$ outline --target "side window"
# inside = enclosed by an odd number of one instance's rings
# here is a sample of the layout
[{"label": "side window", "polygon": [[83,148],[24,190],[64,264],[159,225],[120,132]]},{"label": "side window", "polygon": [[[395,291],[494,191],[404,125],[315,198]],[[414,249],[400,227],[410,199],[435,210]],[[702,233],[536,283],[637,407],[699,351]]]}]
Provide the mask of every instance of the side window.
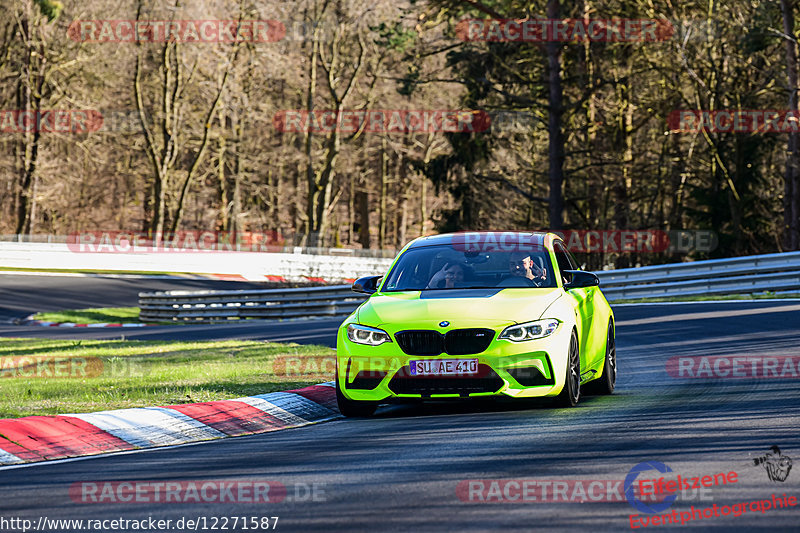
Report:
[{"label": "side window", "polygon": [[554,242],[554,250],[559,269],[562,279],[563,284],[568,284],[571,280],[572,276],[563,272],[567,270],[576,270],[577,266],[570,256],[568,252],[560,242]]},{"label": "side window", "polygon": [[573,254],[569,251],[567,249],[567,255],[569,259],[571,264],[573,265],[573,269],[578,270],[583,269],[582,267],[575,258]]},{"label": "side window", "polygon": [[574,270],[577,268],[570,258],[568,253],[564,247],[558,241],[554,245],[554,249],[556,258],[560,271],[562,272],[566,270]]}]

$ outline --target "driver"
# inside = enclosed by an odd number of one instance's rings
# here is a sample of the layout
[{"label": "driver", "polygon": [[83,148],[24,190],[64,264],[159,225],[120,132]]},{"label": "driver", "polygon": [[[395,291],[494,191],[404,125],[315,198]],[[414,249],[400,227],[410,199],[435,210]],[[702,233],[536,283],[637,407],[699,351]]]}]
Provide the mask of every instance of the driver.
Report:
[{"label": "driver", "polygon": [[525,252],[513,252],[509,259],[509,271],[512,276],[523,277],[528,279],[538,286],[542,286],[546,281],[547,273],[546,269],[540,267],[534,262],[529,253]]}]

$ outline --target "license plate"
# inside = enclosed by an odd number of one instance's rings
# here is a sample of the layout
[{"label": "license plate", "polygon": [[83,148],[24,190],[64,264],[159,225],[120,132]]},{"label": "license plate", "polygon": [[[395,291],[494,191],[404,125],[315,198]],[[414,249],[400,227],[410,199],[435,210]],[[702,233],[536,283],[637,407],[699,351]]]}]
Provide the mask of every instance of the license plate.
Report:
[{"label": "license plate", "polygon": [[435,359],[433,360],[414,360],[410,361],[410,371],[411,375],[419,376],[444,375],[473,375],[477,373],[478,369],[478,359]]}]

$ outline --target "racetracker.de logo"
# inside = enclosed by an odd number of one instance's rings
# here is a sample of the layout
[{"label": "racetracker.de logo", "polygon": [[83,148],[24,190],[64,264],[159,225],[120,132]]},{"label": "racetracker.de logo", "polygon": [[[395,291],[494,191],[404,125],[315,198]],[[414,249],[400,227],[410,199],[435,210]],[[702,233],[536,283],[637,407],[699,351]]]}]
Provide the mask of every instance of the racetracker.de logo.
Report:
[{"label": "racetracker.de logo", "polygon": [[100,376],[104,370],[104,360],[94,357],[63,357],[41,356],[19,356],[17,357],[0,357],[0,378],[17,378],[28,379],[39,378],[50,379],[54,378],[71,379],[80,379]]},{"label": "racetracker.de logo", "polygon": [[274,20],[170,20],[76,20],[71,23],[67,32],[71,39],[79,42],[98,43],[163,42],[198,43],[229,43],[240,42],[259,43],[280,41],[286,34],[286,29],[281,22]]},{"label": "racetracker.de logo", "polygon": [[480,19],[462,20],[456,26],[456,36],[464,41],[509,42],[532,42],[536,43],[553,42],[654,42],[669,40],[674,32],[674,27],[667,19],[562,19],[530,18],[528,19]]},{"label": "racetracker.de logo", "polygon": [[800,356],[766,356],[748,355],[746,356],[675,356],[668,359],[666,363],[666,370],[669,376],[674,378],[715,379],[732,379],[755,378],[761,379],[778,378],[800,379]]},{"label": "racetracker.de logo", "polygon": [[[498,479],[482,479],[480,480],[462,480],[457,484],[456,493],[460,501],[470,503],[546,503],[569,502],[581,503],[592,502],[623,502],[627,500],[622,480],[580,479],[576,480]],[[654,502],[664,502],[668,497],[670,502],[678,496],[651,492],[640,496],[637,485],[630,489],[641,501]],[[707,495],[704,491],[678,491],[683,500],[706,499]]]},{"label": "racetracker.de logo", "polygon": [[[574,253],[668,253],[687,252],[692,250],[703,251],[710,251],[716,248],[719,239],[713,231],[700,230],[557,230],[552,232],[562,238],[568,250]],[[541,237],[521,232],[505,231],[487,231],[485,232],[460,232],[455,234],[452,241],[454,249],[465,252],[530,251],[543,248]]]},{"label": "racetracker.de logo", "polygon": [[315,502],[326,501],[325,483],[295,483],[286,485],[278,481],[264,480],[230,481],[218,480],[168,481],[149,481],[88,481],[72,483],[69,488],[70,500],[79,504],[128,503],[132,504],[153,503],[243,503],[252,504],[279,503],[284,501],[301,502]]},{"label": "racetracker.de logo", "polygon": [[568,250],[574,253],[600,252],[611,253],[649,252],[658,253],[667,251],[670,246],[670,237],[666,231],[658,230],[567,230],[554,232],[564,240]]},{"label": "racetracker.de logo", "polygon": [[508,231],[510,232],[460,232],[453,235],[452,240],[452,245],[455,250],[463,252],[503,252],[526,251],[543,250],[543,235]]},{"label": "racetracker.de logo", "polygon": [[277,356],[273,362],[273,374],[277,376],[293,377],[317,375],[331,375],[335,374],[336,360],[335,356],[290,356]]},{"label": "racetracker.de logo", "polygon": [[788,110],[726,110],[680,110],[672,111],[668,117],[668,126],[671,132],[678,133],[715,132],[720,133],[788,133],[800,131],[800,112]]},{"label": "racetracker.de logo", "polygon": [[143,232],[111,231],[88,231],[69,234],[67,238],[67,248],[74,253],[106,253],[201,252],[224,251],[245,251],[258,252],[281,251],[284,241],[276,231],[268,232],[239,232],[193,231],[189,230],[163,234],[159,240]]},{"label": "racetracker.de logo", "polygon": [[103,124],[103,116],[99,111],[93,110],[0,110],[0,133],[24,133],[31,132],[54,133],[85,133],[97,131]]},{"label": "racetracker.de logo", "polygon": [[478,110],[311,110],[286,110],[277,112],[272,122],[276,130],[282,132],[331,132],[336,131],[350,133],[361,131],[373,133],[454,132],[483,132],[489,130],[491,119],[487,112]]}]

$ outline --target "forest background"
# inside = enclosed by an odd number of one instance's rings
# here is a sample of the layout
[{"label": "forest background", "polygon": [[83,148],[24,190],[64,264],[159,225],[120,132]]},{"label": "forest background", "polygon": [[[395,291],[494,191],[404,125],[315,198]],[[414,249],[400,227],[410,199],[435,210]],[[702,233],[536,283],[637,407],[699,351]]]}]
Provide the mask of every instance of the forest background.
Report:
[{"label": "forest background", "polygon": [[[525,2],[513,0],[308,0],[286,1],[4,0],[0,6],[0,234],[61,235],[84,231],[121,230],[163,235],[188,230],[269,233],[279,242],[302,246],[396,249],[418,235],[461,230],[615,230],[712,231],[715,247],[662,253],[618,253],[607,250],[581,256],[591,266],[640,264],[800,250],[800,150],[797,131],[798,5],[793,0],[749,1],[594,0]],[[657,39],[604,40],[580,39],[540,42],[464,37],[469,20],[528,19],[651,20],[670,28]],[[492,122],[474,131],[396,131],[385,128],[286,128],[285,114],[377,110],[474,112]],[[150,38],[128,41],[101,34],[102,21],[268,21],[269,38],[219,39],[215,42]],[[682,110],[774,110],[790,113],[783,132],[674,128],[674,116]],[[103,119],[85,128],[25,127],[24,116],[46,117],[58,111],[64,124],[79,111]]]}]

